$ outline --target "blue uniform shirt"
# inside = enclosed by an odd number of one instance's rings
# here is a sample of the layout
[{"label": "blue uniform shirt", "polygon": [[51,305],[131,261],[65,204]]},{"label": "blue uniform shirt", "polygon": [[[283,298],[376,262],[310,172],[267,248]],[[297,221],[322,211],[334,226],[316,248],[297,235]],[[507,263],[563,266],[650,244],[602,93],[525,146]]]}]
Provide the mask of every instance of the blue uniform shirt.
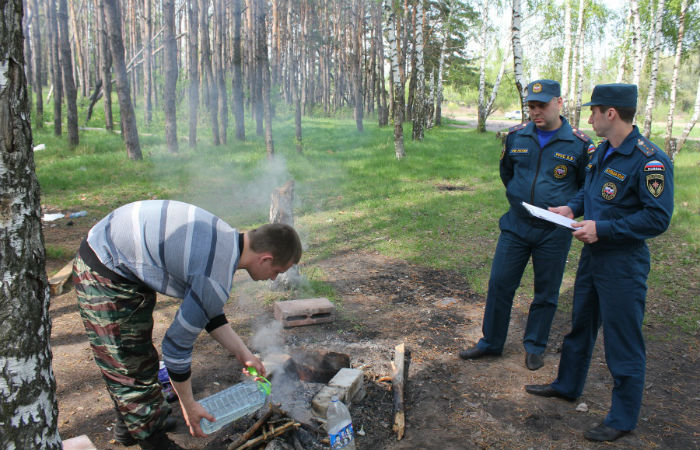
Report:
[{"label": "blue uniform shirt", "polygon": [[568,204],[576,217],[584,214],[584,219],[596,221],[596,230],[599,241],[591,245],[595,248],[634,244],[658,235],[665,231],[669,226],[673,211],[673,167],[667,155],[655,145],[640,134],[638,129],[635,125],[633,130],[616,150],[606,159],[602,160],[609,147],[609,142],[605,141],[599,145],[586,169],[587,173],[584,188]]},{"label": "blue uniform shirt", "polygon": [[540,146],[537,130],[534,123],[522,124],[510,129],[501,155],[500,176],[506,188],[506,195],[511,206],[511,211],[523,218],[530,218],[529,214],[521,205],[522,201],[544,208],[566,204],[579,191],[585,179],[585,169],[589,159],[588,153],[595,148],[589,137],[571,126],[565,118],[561,117],[562,125],[551,138],[544,147]]}]

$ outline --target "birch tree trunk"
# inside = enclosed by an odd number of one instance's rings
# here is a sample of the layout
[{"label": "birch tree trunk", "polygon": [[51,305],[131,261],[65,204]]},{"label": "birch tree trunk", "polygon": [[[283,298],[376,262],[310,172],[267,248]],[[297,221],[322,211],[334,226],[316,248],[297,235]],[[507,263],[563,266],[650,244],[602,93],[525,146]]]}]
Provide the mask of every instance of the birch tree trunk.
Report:
[{"label": "birch tree trunk", "polygon": [[583,29],[584,7],[584,0],[579,0],[579,5],[577,19],[577,26],[573,51],[572,63],[570,67],[570,83],[571,83],[566,100],[568,103],[567,111],[568,113],[567,118],[573,125],[574,123],[576,115],[576,98],[578,79],[579,81],[578,72],[579,62],[582,58],[582,39],[584,28]]},{"label": "birch tree trunk", "polygon": [[371,5],[375,28],[375,43],[377,54],[377,97],[378,119],[378,126],[382,127],[388,125],[388,117],[387,96],[385,86],[384,68],[385,60],[385,56],[382,21],[382,5],[377,2],[372,2]]},{"label": "birch tree trunk", "polygon": [[[700,118],[700,77],[699,77],[697,86],[695,103],[694,108],[694,112],[690,120],[687,124],[678,142],[676,149],[677,152],[680,152],[686,141],[688,136],[692,130],[694,126]],[[673,161],[676,155],[669,155]]]},{"label": "birch tree trunk", "polygon": [[[445,31],[442,42],[441,47],[438,66],[437,88],[434,112],[434,122],[436,126],[441,125],[441,106],[443,99],[443,87],[444,63],[448,36],[446,31]],[[449,16],[446,16],[444,27],[447,29],[448,25]]]},{"label": "birch tree trunk", "polygon": [[53,90],[53,102],[54,136],[61,136],[62,132],[62,114],[61,107],[63,95],[62,76],[61,64],[60,63],[59,39],[56,8],[55,0],[47,0],[47,17],[49,24],[50,40],[49,44],[50,48],[51,67],[51,71]]},{"label": "birch tree trunk", "polygon": [[565,7],[564,26],[564,52],[562,62],[562,67],[561,71],[562,75],[561,88],[561,95],[564,99],[562,111],[562,115],[565,117],[569,117],[569,109],[568,104],[570,95],[569,94],[569,75],[571,63],[572,44],[571,15],[571,0],[564,0]]},{"label": "birch tree trunk", "polygon": [[125,143],[128,157],[133,160],[141,160],[142,158],[135,115],[131,99],[125,60],[121,24],[121,14],[118,5],[118,0],[104,0],[104,4],[105,20],[109,36],[110,49],[112,54],[116,87],[120,110],[123,134],[122,132],[122,137]]},{"label": "birch tree trunk", "polygon": [[165,128],[166,142],[168,150],[175,154],[178,150],[177,129],[176,106],[176,88],[178,76],[177,53],[177,46],[175,36],[175,7],[174,0],[163,0],[162,5],[164,28],[163,38],[165,55],[163,60],[165,76],[164,97]]},{"label": "birch tree trunk", "polygon": [[77,107],[77,91],[73,76],[73,63],[69,39],[69,33],[67,7],[67,0],[59,0],[59,10],[57,16],[58,20],[62,75],[67,114],[68,141],[70,146],[75,148],[79,143]]},{"label": "birch tree trunk", "polygon": [[32,18],[31,38],[33,50],[32,54],[33,58],[33,72],[32,85],[36,100],[35,101],[36,113],[35,122],[37,129],[42,129],[44,120],[42,87],[43,88],[42,68],[43,64],[40,13],[39,4],[38,0],[31,0]]},{"label": "birch tree trunk", "polygon": [[665,152],[669,155],[672,135],[672,130],[673,126],[676,101],[678,77],[679,74],[682,52],[683,41],[685,29],[685,18],[689,4],[689,0],[682,0],[678,22],[678,33],[671,85],[671,91],[669,103],[669,112],[667,117],[666,132],[664,148]]},{"label": "birch tree trunk", "polygon": [[521,20],[522,16],[520,0],[512,0],[512,24],[511,28],[512,34],[512,41],[514,64],[514,76],[516,88],[519,94],[522,113],[522,120],[524,124],[529,118],[529,110],[525,101],[526,91],[527,86],[524,82],[523,71],[523,61],[522,46],[520,38]]},{"label": "birch tree trunk", "polygon": [[100,52],[100,76],[102,81],[103,99],[103,104],[105,120],[105,129],[109,131],[113,131],[112,98],[112,87],[111,68],[112,64],[105,21],[103,1],[97,0],[97,5],[96,9],[98,41]]},{"label": "birch tree trunk", "polygon": [[190,147],[195,147],[197,139],[197,131],[199,100],[199,82],[200,78],[199,71],[198,46],[198,25],[199,21],[198,17],[199,13],[198,0],[187,0],[188,34],[188,75],[189,81],[188,90],[189,122],[188,143]]},{"label": "birch tree trunk", "polygon": [[625,23],[625,27],[624,38],[621,51],[621,58],[618,64],[618,70],[616,79],[615,83],[621,83],[624,77],[625,71],[625,67],[627,63],[627,55],[629,51],[629,47],[632,24],[632,17],[631,10],[632,9],[628,8]]},{"label": "birch tree trunk", "polygon": [[486,132],[486,96],[485,92],[486,86],[486,55],[488,20],[488,6],[486,0],[483,0],[480,4],[480,17],[481,23],[479,37],[479,79],[478,102],[477,125],[477,131],[481,133]]},{"label": "birch tree trunk", "polygon": [[402,125],[404,112],[404,107],[403,103],[404,95],[404,89],[400,74],[399,54],[396,17],[391,0],[385,0],[384,6],[387,17],[388,35],[388,44],[390,48],[391,70],[391,75],[393,90],[392,106],[394,125],[394,134],[395,154],[397,159],[401,160],[406,156],[403,137],[403,129]]},{"label": "birch tree trunk", "polygon": [[630,8],[632,19],[633,29],[632,40],[634,48],[635,59],[634,60],[632,83],[638,86],[641,76],[643,59],[642,56],[641,22],[640,17],[638,0],[630,0]]},{"label": "birch tree trunk", "polygon": [[[144,111],[145,121],[148,126],[152,120],[152,63],[153,59],[152,54],[152,37],[153,33],[152,10],[152,0],[144,0],[145,6],[145,14],[143,18],[145,31],[144,43],[142,56],[144,68],[143,92],[144,96]],[[166,55],[169,55],[168,51],[166,49]],[[165,10],[165,5],[162,6]]]},{"label": "birch tree trunk", "polygon": [[416,84],[416,92],[413,105],[412,118],[413,126],[412,135],[412,139],[422,141],[424,137],[425,125],[426,127],[425,106],[425,78],[424,55],[424,19],[423,2],[419,0],[416,5],[416,34],[415,38]]},{"label": "birch tree trunk", "polygon": [[50,345],[51,323],[49,313],[49,291],[45,268],[45,253],[40,219],[41,213],[40,191],[33,158],[30,112],[24,68],[22,17],[22,0],[11,0],[3,3],[3,13],[0,17],[0,78],[0,190],[3,208],[0,236],[0,271],[4,274],[0,292],[0,316],[3,322],[0,330],[0,438],[4,448],[62,450],[62,445],[58,430],[58,412],[55,381],[51,366],[52,356]]},{"label": "birch tree trunk", "polygon": [[658,68],[662,43],[661,43],[665,0],[658,1],[654,26],[655,31],[652,49],[652,62],[650,78],[650,83],[645,112],[645,118],[643,128],[643,135],[649,139],[651,131],[653,109],[655,105],[656,95],[656,89],[658,78]]},{"label": "birch tree trunk", "polygon": [[570,113],[572,125],[577,128],[579,127],[581,108],[582,102],[581,100],[583,88],[583,73],[584,67],[583,63],[584,59],[584,30],[585,0],[579,0],[579,6],[577,32],[576,52],[578,56],[573,62],[572,67],[572,83],[575,72],[575,81],[576,91],[573,99],[573,109]]},{"label": "birch tree trunk", "polygon": [[236,139],[245,141],[244,105],[243,90],[241,42],[241,17],[242,11],[241,4],[241,0],[233,0],[233,78],[232,82],[233,86],[233,109],[236,131]]}]

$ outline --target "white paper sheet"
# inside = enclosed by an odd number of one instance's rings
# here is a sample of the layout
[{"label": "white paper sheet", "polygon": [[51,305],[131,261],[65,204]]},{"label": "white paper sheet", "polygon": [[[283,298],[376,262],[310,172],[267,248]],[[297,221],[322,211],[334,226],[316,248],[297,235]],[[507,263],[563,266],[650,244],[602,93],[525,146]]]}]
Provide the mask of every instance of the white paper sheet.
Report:
[{"label": "white paper sheet", "polygon": [[566,228],[572,230],[577,229],[570,225],[575,221],[559,214],[554,213],[545,209],[540,208],[522,201],[521,203],[532,216],[552,223],[558,226]]}]

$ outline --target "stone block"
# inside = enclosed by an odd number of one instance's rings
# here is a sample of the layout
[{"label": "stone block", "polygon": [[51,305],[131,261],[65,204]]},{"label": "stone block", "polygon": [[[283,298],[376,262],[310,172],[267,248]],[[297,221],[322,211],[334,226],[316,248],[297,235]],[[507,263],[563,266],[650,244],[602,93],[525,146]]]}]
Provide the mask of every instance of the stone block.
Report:
[{"label": "stone block", "polygon": [[344,397],[345,391],[342,387],[332,387],[327,385],[322,388],[315,396],[312,401],[312,409],[314,414],[325,421],[328,406],[330,403],[333,396],[336,395],[341,399]]},{"label": "stone block", "polygon": [[285,328],[329,322],[333,321],[335,316],[335,306],[326,298],[313,298],[311,299],[303,299],[275,302],[274,309],[274,313],[276,320],[280,321]]},{"label": "stone block", "polygon": [[341,387],[344,391],[344,396],[341,398],[345,404],[349,405],[360,401],[364,398],[366,393],[364,383],[364,375],[361,369],[342,368],[338,372],[329,382],[328,385],[332,387]]}]

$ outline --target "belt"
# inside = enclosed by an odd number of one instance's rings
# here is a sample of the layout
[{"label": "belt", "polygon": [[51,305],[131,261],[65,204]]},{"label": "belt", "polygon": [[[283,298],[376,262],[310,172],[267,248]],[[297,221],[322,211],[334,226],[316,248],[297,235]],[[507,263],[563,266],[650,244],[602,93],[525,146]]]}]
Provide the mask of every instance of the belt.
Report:
[{"label": "belt", "polygon": [[87,240],[82,240],[78,253],[83,262],[93,271],[115,283],[126,284],[134,284],[138,285],[141,284],[116,273],[104,265],[99,259],[92,248],[88,245]]}]

